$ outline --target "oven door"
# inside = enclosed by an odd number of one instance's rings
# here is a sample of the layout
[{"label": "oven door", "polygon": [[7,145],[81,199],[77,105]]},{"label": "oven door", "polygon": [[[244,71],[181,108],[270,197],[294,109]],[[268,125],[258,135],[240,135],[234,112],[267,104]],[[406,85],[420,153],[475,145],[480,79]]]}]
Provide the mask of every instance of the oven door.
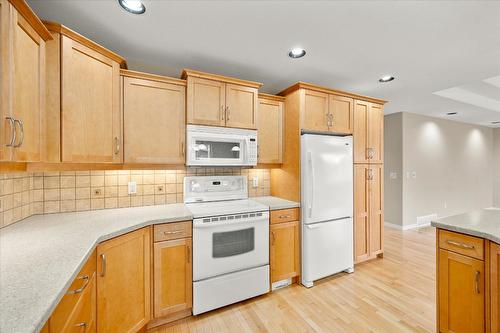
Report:
[{"label": "oven door", "polygon": [[224,274],[269,264],[269,212],[260,212],[258,213],[238,214],[234,215],[195,219],[193,223],[193,280],[198,281]]}]

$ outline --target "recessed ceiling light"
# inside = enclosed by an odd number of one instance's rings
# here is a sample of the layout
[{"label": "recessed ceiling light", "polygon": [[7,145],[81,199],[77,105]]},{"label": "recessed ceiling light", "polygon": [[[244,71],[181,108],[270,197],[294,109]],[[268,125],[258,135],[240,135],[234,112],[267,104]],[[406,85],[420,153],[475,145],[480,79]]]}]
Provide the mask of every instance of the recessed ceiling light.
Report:
[{"label": "recessed ceiling light", "polygon": [[288,54],[290,58],[294,58],[294,59],[303,57],[304,55],[305,57],[306,51],[304,49],[300,48],[294,48],[290,50]]},{"label": "recessed ceiling light", "polygon": [[136,14],[143,14],[146,10],[145,6],[144,5],[141,0],[118,0],[118,2],[122,8],[131,13]]},{"label": "recessed ceiling light", "polygon": [[379,77],[379,82],[383,83],[392,81],[396,78],[394,76],[390,75],[385,75],[380,78]]},{"label": "recessed ceiling light", "polygon": [[446,115],[451,116],[451,115],[455,115],[458,113],[456,112],[447,112]]}]

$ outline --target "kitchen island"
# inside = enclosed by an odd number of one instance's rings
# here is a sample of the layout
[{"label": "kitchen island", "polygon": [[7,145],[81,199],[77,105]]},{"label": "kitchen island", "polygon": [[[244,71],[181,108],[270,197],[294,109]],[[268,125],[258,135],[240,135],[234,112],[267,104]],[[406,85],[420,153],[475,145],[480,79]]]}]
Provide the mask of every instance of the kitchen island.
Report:
[{"label": "kitchen island", "polygon": [[500,300],[498,296],[498,292],[500,285],[500,209],[484,209],[459,215],[439,219],[432,222],[432,226],[436,227],[437,251],[437,269],[436,273],[437,283],[437,332],[487,332],[496,333],[500,332]]}]

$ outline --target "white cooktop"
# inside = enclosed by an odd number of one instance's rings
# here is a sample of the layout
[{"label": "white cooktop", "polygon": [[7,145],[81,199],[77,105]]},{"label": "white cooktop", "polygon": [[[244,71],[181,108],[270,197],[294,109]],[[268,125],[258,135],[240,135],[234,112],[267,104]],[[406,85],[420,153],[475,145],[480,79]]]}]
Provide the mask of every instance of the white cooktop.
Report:
[{"label": "white cooktop", "polygon": [[191,212],[194,218],[198,218],[205,217],[225,215],[242,213],[262,211],[268,211],[270,207],[257,202],[250,199],[241,199],[239,200],[232,200],[212,202],[194,203],[187,203],[186,205]]}]

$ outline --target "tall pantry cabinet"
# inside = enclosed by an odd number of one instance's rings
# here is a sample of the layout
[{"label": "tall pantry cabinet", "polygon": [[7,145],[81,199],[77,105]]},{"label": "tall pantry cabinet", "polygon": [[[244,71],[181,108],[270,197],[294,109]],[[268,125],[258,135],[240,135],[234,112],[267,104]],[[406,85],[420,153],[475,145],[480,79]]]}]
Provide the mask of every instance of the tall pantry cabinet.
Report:
[{"label": "tall pantry cabinet", "polygon": [[0,161],[21,162],[39,162],[42,158],[42,150],[41,139],[44,134],[42,129],[45,107],[45,43],[52,38],[48,31],[27,5],[24,1],[14,1],[0,0],[0,95],[0,114],[2,118],[0,125]]}]

